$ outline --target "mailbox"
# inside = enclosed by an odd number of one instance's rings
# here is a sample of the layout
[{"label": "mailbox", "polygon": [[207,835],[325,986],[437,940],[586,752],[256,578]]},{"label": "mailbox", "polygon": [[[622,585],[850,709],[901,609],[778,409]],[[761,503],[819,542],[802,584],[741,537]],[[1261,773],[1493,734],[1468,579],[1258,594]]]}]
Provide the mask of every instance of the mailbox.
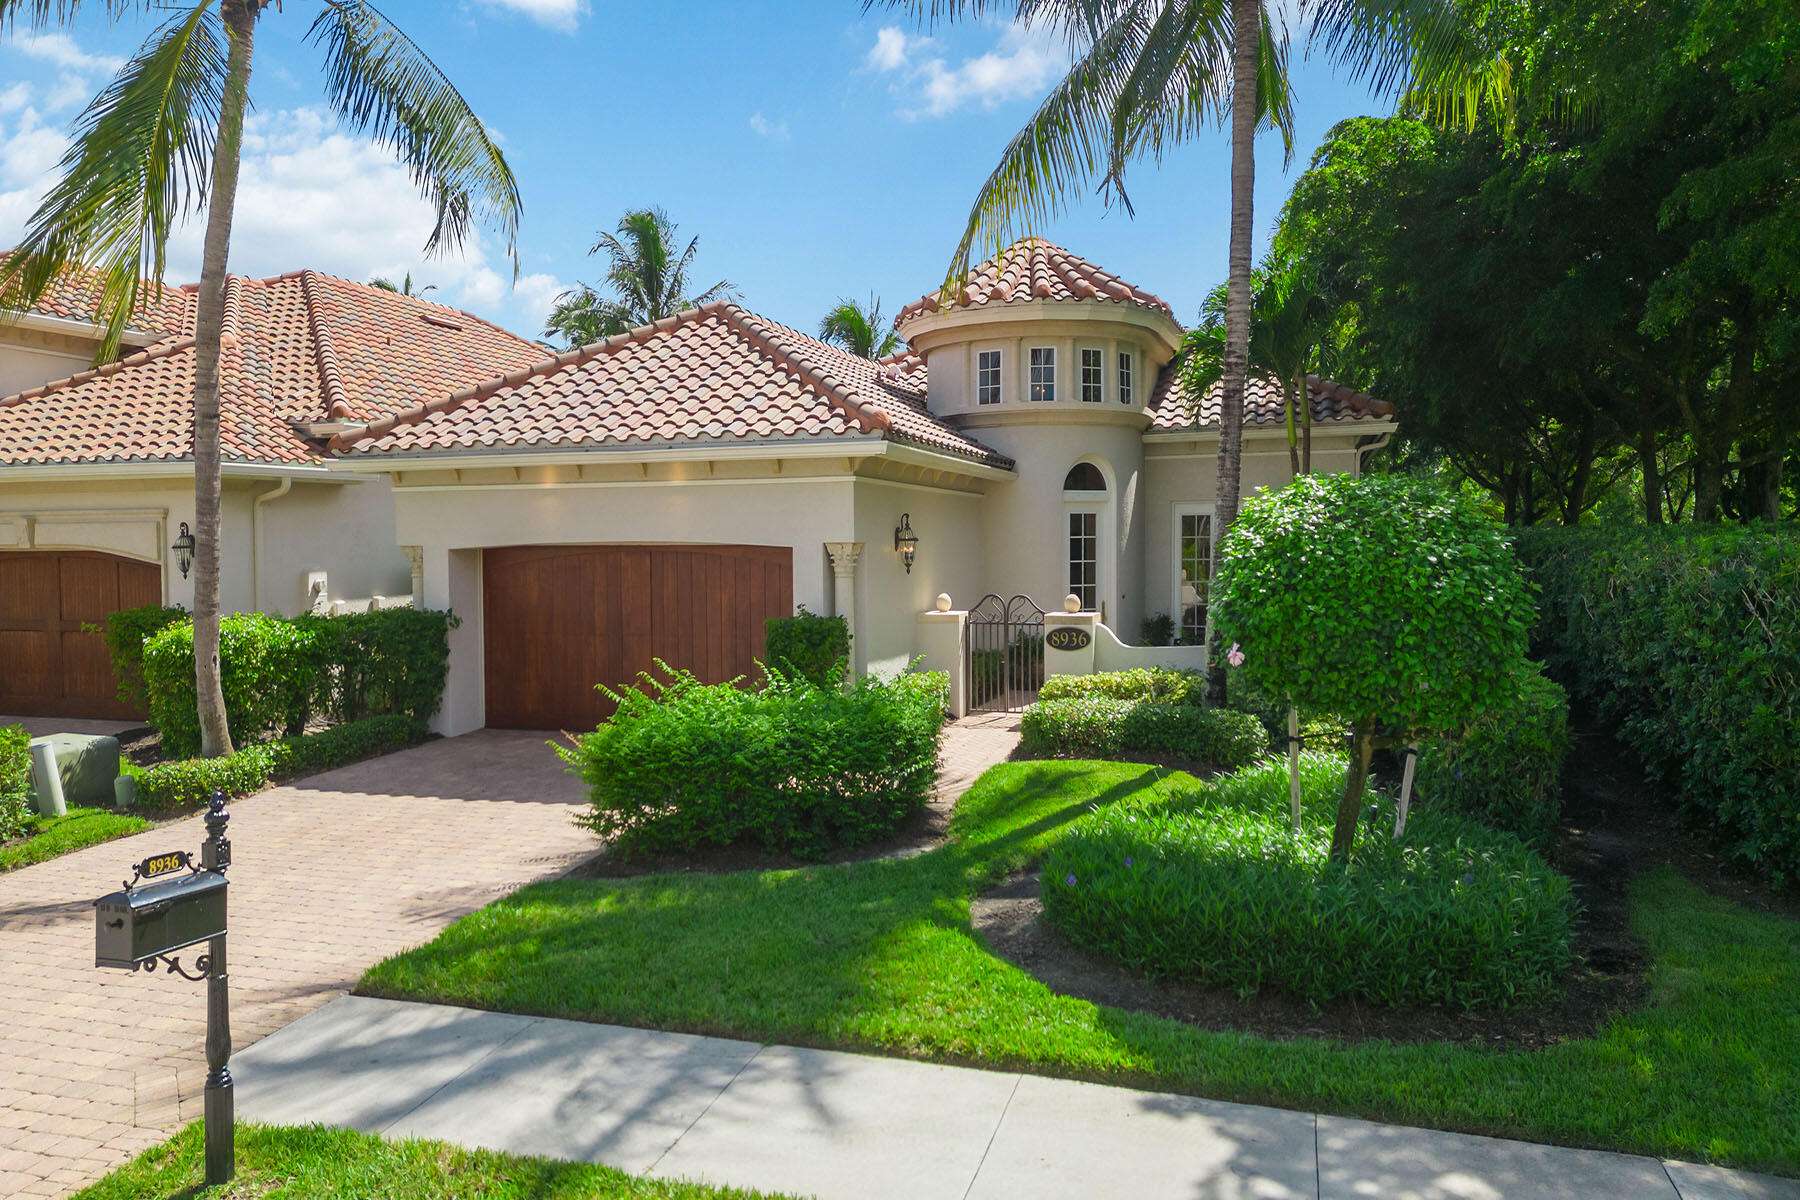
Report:
[{"label": "mailbox", "polygon": [[227,933],[227,879],[218,871],[200,871],[166,882],[148,883],[106,895],[95,901],[96,917],[95,966],[135,969],[148,960]]}]

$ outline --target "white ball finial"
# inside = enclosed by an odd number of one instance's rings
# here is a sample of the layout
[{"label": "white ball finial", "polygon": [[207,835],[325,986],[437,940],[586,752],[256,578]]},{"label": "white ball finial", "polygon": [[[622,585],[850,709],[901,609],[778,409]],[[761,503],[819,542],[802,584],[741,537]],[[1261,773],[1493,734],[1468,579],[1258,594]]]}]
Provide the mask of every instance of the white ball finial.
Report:
[{"label": "white ball finial", "polygon": [[936,610],[940,612],[947,612],[951,610],[952,604],[952,597],[947,593],[940,593],[936,599]]},{"label": "white ball finial", "polygon": [[1072,593],[1066,595],[1063,604],[1065,612],[1070,613],[1078,613],[1081,609],[1081,602],[1078,596]]}]

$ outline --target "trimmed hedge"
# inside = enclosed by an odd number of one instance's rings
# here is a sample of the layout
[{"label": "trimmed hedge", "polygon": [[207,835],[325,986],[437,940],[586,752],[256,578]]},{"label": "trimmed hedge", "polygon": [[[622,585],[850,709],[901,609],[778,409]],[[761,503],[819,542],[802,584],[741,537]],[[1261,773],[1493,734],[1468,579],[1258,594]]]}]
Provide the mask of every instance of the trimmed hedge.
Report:
[{"label": "trimmed hedge", "polygon": [[271,781],[318,772],[423,741],[428,732],[424,720],[404,714],[388,714],[365,718],[318,732],[247,747],[229,756],[209,759],[195,758],[166,762],[143,768],[127,764],[124,769],[136,777],[138,805],[152,808],[183,808],[205,803],[216,789],[233,798],[255,793]]},{"label": "trimmed hedge", "polygon": [[[261,613],[239,613],[222,617],[220,632],[220,673],[228,724],[234,743],[258,742],[277,732],[293,736],[303,731],[310,716],[317,678],[316,660],[317,634],[309,628],[282,618]],[[201,734],[197,710],[193,626],[189,621],[163,628],[143,644],[143,669],[148,691],[150,721],[161,734],[164,754],[183,757],[200,753]]]},{"label": "trimmed hedge", "polygon": [[1078,943],[1153,976],[1190,979],[1248,994],[1273,987],[1316,1003],[1345,998],[1386,1005],[1429,1004],[1465,1008],[1531,1003],[1553,994],[1569,964],[1574,905],[1568,882],[1518,839],[1443,810],[1416,812],[1403,839],[1392,838],[1392,803],[1384,799],[1371,831],[1363,834],[1344,868],[1328,861],[1332,820],[1348,761],[1342,755],[1308,752],[1301,757],[1305,830],[1297,835],[1290,826],[1287,765],[1274,759],[1201,786],[1192,796],[1174,804],[1114,804],[1072,825],[1046,857],[1041,890],[1047,918]]},{"label": "trimmed hedge", "polygon": [[1026,753],[1107,757],[1135,751],[1172,755],[1228,770],[1248,764],[1267,748],[1267,733],[1255,718],[1235,711],[1206,709],[1190,704],[1091,696],[1041,700],[1026,709],[1021,720],[1022,746]]},{"label": "trimmed hedge", "polygon": [[[220,657],[228,727],[237,746],[258,743],[275,734],[298,735],[317,712],[340,724],[372,715],[402,714],[426,721],[439,709],[448,669],[448,634],[460,621],[450,612],[401,608],[328,617],[307,614],[291,619],[260,613],[230,615],[222,619]],[[179,756],[197,755],[200,747],[191,622],[184,620],[161,629],[144,642],[141,653],[151,723],[162,733],[166,753]],[[124,665],[118,669],[122,695],[127,682]]]},{"label": "trimmed hedge", "polygon": [[313,705],[336,722],[354,721],[372,714],[403,714],[428,721],[440,708],[448,670],[448,635],[461,621],[448,611],[415,609],[407,607],[325,617],[305,613],[292,622],[310,635],[315,675]]},{"label": "trimmed hedge", "polygon": [[1560,772],[1568,747],[1568,707],[1565,689],[1543,675],[1539,665],[1526,662],[1518,672],[1518,696],[1511,705],[1477,722],[1461,739],[1429,742],[1421,747],[1414,781],[1421,803],[1445,806],[1471,816],[1492,827],[1510,831],[1531,842],[1547,845],[1557,832],[1561,801]]},{"label": "trimmed hedge", "polygon": [[114,673],[118,698],[138,711],[146,711],[150,706],[143,666],[144,645],[147,639],[170,626],[187,620],[189,613],[184,607],[153,604],[119,611],[109,614],[103,625],[83,627],[101,634],[108,648]]},{"label": "trimmed hedge", "polygon": [[765,686],[751,691],[730,683],[708,685],[658,662],[669,682],[642,676],[642,687],[606,693],[619,704],[612,718],[559,753],[586,785],[593,809],[577,820],[626,851],[670,852],[745,842],[806,857],[822,857],[832,846],[854,846],[881,836],[928,803],[934,789],[948,680],[942,673],[905,674],[890,682],[864,675],[849,692],[772,671]]},{"label": "trimmed hedge", "polygon": [[847,622],[844,617],[813,614],[800,605],[795,616],[768,619],[765,624],[765,644],[764,659],[768,666],[784,674],[799,674],[819,687],[834,687],[841,681],[850,652],[850,636]]},{"label": "trimmed hedge", "polygon": [[29,735],[22,725],[0,726],[0,841],[10,840],[27,832],[36,814],[31,783],[31,762],[29,752]]},{"label": "trimmed hedge", "polygon": [[1041,701],[1097,697],[1125,700],[1141,699],[1198,705],[1204,705],[1205,681],[1203,674],[1162,668],[1135,668],[1121,671],[1057,675],[1045,679],[1038,694]]},{"label": "trimmed hedge", "polygon": [[1518,536],[1519,555],[1541,591],[1535,641],[1552,674],[1617,729],[1620,736],[1644,761],[1652,777],[1676,796],[1685,811],[1718,831],[1734,855],[1779,885],[1800,878],[1800,531],[1760,525],[1743,529],[1527,529]]}]

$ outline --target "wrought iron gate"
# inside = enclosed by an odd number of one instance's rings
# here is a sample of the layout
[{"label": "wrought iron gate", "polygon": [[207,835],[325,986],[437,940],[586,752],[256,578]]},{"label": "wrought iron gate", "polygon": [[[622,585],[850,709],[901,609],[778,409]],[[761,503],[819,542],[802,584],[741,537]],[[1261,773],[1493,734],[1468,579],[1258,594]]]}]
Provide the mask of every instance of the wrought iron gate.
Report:
[{"label": "wrought iron gate", "polygon": [[967,624],[969,711],[1019,711],[1034,701],[1045,677],[1044,611],[1027,596],[1015,595],[1009,601],[990,593],[971,609]]}]

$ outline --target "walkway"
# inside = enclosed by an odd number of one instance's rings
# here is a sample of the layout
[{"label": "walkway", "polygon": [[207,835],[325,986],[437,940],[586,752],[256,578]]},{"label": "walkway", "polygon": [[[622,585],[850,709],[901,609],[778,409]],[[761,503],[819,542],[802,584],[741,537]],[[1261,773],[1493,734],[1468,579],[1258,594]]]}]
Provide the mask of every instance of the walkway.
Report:
[{"label": "walkway", "polygon": [[1640,1200],[1797,1200],[1800,1182],[1605,1152],[1567,1149],[1008,1073],[361,997],[344,997],[257,1044],[235,1061],[238,1113],[247,1120],[286,1124],[315,1122],[558,1158],[604,1162],[630,1171],[842,1200],[1100,1200],[1500,1200]]},{"label": "walkway", "polygon": [[[429,939],[454,920],[530,880],[558,873],[596,847],[593,835],[570,824],[581,792],[537,734],[484,732],[424,745],[270,790],[232,804],[232,1023],[236,1046],[243,1048],[348,991],[367,965]],[[0,876],[0,1143],[0,1197],[58,1195],[101,1174],[200,1115],[205,1004],[203,987],[166,974],[136,974],[93,968],[93,898],[118,888],[135,860],[170,849],[198,851],[204,832],[196,817]]]},{"label": "walkway", "polygon": [[937,789],[939,797],[954,802],[990,767],[1008,759],[1019,744],[1021,713],[973,713],[946,725],[941,745],[941,759]]}]

